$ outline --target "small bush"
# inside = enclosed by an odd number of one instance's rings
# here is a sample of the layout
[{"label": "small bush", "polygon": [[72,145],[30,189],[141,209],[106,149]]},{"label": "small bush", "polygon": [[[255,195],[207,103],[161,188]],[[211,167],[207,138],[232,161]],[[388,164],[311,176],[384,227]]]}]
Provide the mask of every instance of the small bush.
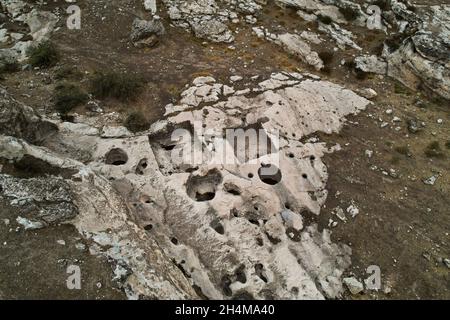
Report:
[{"label": "small bush", "polygon": [[395,51],[398,50],[403,42],[408,36],[407,34],[403,34],[399,33],[390,36],[386,38],[384,42],[391,50],[391,51]]},{"label": "small bush", "polygon": [[62,114],[66,114],[76,107],[87,102],[88,96],[81,88],[74,84],[70,83],[63,83],[56,86],[54,95],[55,105],[55,109]]},{"label": "small bush", "polygon": [[389,11],[390,9],[390,0],[377,0],[372,4],[377,6],[383,11]]},{"label": "small bush", "polygon": [[444,156],[444,155],[441,149],[440,145],[438,141],[433,141],[427,146],[424,152],[427,157],[432,158],[443,158]]},{"label": "small bush", "polygon": [[398,82],[396,82],[394,86],[394,92],[397,94],[408,95],[410,93],[408,89],[405,86]]},{"label": "small bush", "polygon": [[346,60],[345,65],[356,77],[356,78],[360,80],[364,80],[367,79],[368,75],[367,73],[363,71],[356,67],[356,64],[354,60]]},{"label": "small bush", "polygon": [[407,156],[410,154],[410,150],[409,150],[408,146],[399,146],[395,148],[395,151],[400,154]]},{"label": "small bush", "polygon": [[329,67],[331,66],[325,65],[321,70],[322,73],[330,75],[332,73],[332,69]]},{"label": "small bush", "polygon": [[17,72],[18,71],[20,70],[20,64],[16,61],[6,61],[0,65],[0,74]]},{"label": "small bush", "polygon": [[339,8],[339,10],[347,21],[353,21],[357,19],[359,15],[359,12],[355,9],[351,7],[347,7],[343,8]]},{"label": "small bush", "polygon": [[401,159],[399,156],[395,155],[391,157],[390,162],[391,164],[396,165],[400,163]]},{"label": "small bush", "polygon": [[123,73],[111,72],[105,73],[98,73],[93,76],[91,83],[91,90],[94,95],[99,98],[106,98],[108,97],[115,98],[122,101],[129,101],[134,99],[138,96],[142,89],[144,84],[144,80],[140,77],[135,75]]},{"label": "small bush", "polygon": [[332,19],[328,16],[319,14],[317,17],[319,21],[325,24],[329,24],[328,25],[332,23]]},{"label": "small bush", "polygon": [[330,64],[333,60],[334,56],[334,53],[331,51],[322,51],[318,53],[318,54],[320,58],[324,63],[326,65]]},{"label": "small bush", "polygon": [[67,67],[63,67],[57,71],[55,75],[55,79],[60,80],[66,79],[75,80],[81,80],[83,77],[83,73],[75,67],[71,67],[65,66]]},{"label": "small bush", "polygon": [[125,120],[124,125],[126,128],[132,132],[138,132],[147,130],[150,126],[149,122],[147,121],[142,113],[137,111],[129,114]]},{"label": "small bush", "polygon": [[55,46],[51,42],[47,41],[41,43],[34,47],[32,47],[28,50],[27,54],[29,58],[29,63],[34,67],[39,67],[46,68],[54,66],[58,62],[59,58],[59,54]]}]

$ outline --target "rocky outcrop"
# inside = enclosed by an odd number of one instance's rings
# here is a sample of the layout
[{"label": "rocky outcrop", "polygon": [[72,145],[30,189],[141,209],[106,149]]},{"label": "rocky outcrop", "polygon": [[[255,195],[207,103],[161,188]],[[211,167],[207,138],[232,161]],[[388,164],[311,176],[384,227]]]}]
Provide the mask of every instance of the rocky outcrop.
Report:
[{"label": "rocky outcrop", "polygon": [[400,47],[393,52],[386,55],[388,66],[388,75],[398,80],[412,89],[425,88],[437,94],[446,99],[450,99],[450,57],[449,53],[450,47],[450,6],[444,5],[439,6],[431,6],[429,11],[424,8],[420,12],[420,16],[425,22],[422,28],[410,37],[404,40]]},{"label": "rocky outcrop", "polygon": [[367,55],[363,56],[359,56],[355,58],[355,67],[363,72],[380,74],[382,75],[386,75],[387,71],[387,63],[382,59],[374,55]]},{"label": "rocky outcrop", "polygon": [[344,50],[348,47],[349,48],[353,48],[359,50],[363,50],[355,41],[356,36],[349,31],[341,27],[335,23],[330,24],[326,24],[319,22],[319,30],[327,34],[336,41],[337,46],[342,50]]},{"label": "rocky outcrop", "polygon": [[[28,159],[27,165],[32,166],[41,165],[45,171],[43,177],[19,178],[6,174],[0,174],[0,201],[7,201],[17,212],[17,221],[26,230],[40,229],[52,224],[67,223],[75,224],[82,235],[94,243],[89,249],[92,254],[105,256],[112,262],[116,281],[121,285],[130,299],[145,297],[155,299],[196,299],[198,296],[182,273],[163,252],[157,243],[150,237],[145,229],[137,227],[130,216],[129,210],[121,197],[105,177],[99,176],[81,163],[58,155],[47,149],[34,146],[13,137],[0,136],[0,160],[6,159],[19,165],[23,159]],[[48,168],[58,168],[61,172],[49,171]],[[21,172],[6,169],[13,175]],[[61,178],[63,169],[67,178]]]},{"label": "rocky outcrop", "polygon": [[4,5],[8,18],[12,22],[21,23],[27,26],[29,30],[27,35],[11,33],[7,32],[6,35],[11,41],[7,48],[0,49],[0,61],[4,59],[4,57],[11,57],[15,60],[24,61],[26,57],[27,50],[32,46],[49,39],[51,32],[55,29],[58,19],[56,15],[50,12],[39,10],[35,8],[30,8],[29,4],[20,0],[15,0],[13,1],[7,1]]},{"label": "rocky outcrop", "polygon": [[[11,203],[18,199],[33,199],[39,203],[34,186],[46,184],[57,193],[55,199],[49,195],[38,210],[20,212],[20,224],[31,229],[45,226],[45,217],[61,217],[52,221],[73,223],[83,236],[92,240],[91,253],[107,256],[113,264],[116,277],[130,298],[146,297],[163,299],[204,297],[217,299],[238,298],[319,299],[339,296],[342,292],[342,274],[349,265],[351,249],[345,245],[331,242],[329,230],[318,231],[316,224],[306,223],[305,216],[319,214],[326,197],[327,170],[321,159],[323,155],[336,149],[317,142],[302,140],[314,132],[338,132],[345,121],[345,116],[364,110],[369,101],[344,88],[309,75],[293,73],[275,73],[265,80],[247,86],[247,90],[234,90],[231,84],[222,84],[210,77],[197,78],[182,95],[181,105],[167,105],[167,118],[154,124],[148,132],[121,138],[102,136],[100,128],[91,128],[87,125],[59,123],[60,133],[47,144],[48,148],[37,147],[15,138],[2,136],[0,158],[16,164],[26,158],[33,163],[42,162],[48,168],[59,168],[62,172],[45,171],[43,177],[14,179],[15,168],[8,169],[0,178],[3,193]],[[90,153],[89,160],[84,164],[61,152],[69,142],[87,134],[88,143],[77,144],[79,153]],[[230,129],[238,129],[251,136],[253,130],[269,144],[245,144],[232,147],[239,130],[230,137],[225,133]],[[64,209],[66,204],[68,211],[52,212],[53,207]]]},{"label": "rocky outcrop", "polygon": [[221,42],[230,43],[235,39],[227,25],[230,19],[237,18],[237,15],[225,9],[221,9],[214,0],[198,0],[186,2],[187,1],[171,0],[164,0],[170,18],[175,25],[192,31],[196,37],[214,42]]},{"label": "rocky outcrop", "polygon": [[148,21],[146,20],[142,20],[137,18],[133,21],[131,34],[130,36],[131,40],[136,47],[152,47],[156,45],[159,41],[159,37],[165,34],[165,30],[164,26],[162,22],[159,18],[153,17],[153,19]]},{"label": "rocky outcrop", "polygon": [[0,134],[14,136],[34,144],[40,144],[45,139],[57,131],[57,126],[48,121],[43,120],[33,109],[19,102],[10,96],[5,89],[0,88]]},{"label": "rocky outcrop", "polygon": [[0,184],[2,192],[0,197],[5,198],[9,201],[11,205],[19,209],[20,215],[16,220],[27,229],[36,229],[55,224],[66,222],[76,217],[78,213],[78,209],[74,204],[70,186],[63,178],[57,177],[49,177],[22,179],[2,174],[0,174]]},{"label": "rocky outcrop", "polygon": [[262,27],[254,27],[253,30],[255,34],[259,37],[275,43],[281,47],[287,52],[297,57],[304,62],[309,65],[313,66],[316,70],[320,70],[324,67],[324,63],[320,58],[317,52],[313,51],[307,42],[304,41],[301,35],[291,34],[292,33],[277,34],[271,33],[266,29]]}]

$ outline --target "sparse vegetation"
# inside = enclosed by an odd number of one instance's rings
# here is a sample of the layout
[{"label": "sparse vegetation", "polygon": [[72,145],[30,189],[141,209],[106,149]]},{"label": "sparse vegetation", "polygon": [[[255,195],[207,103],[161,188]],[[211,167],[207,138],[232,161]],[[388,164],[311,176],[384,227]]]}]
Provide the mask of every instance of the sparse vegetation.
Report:
[{"label": "sparse vegetation", "polygon": [[326,74],[331,74],[332,70],[331,66],[330,65],[333,60],[334,56],[334,52],[332,51],[322,51],[318,53],[319,58],[323,61],[324,65],[324,66],[321,71]]},{"label": "sparse vegetation", "polygon": [[150,126],[150,123],[146,120],[144,114],[143,116],[142,112],[136,112],[138,111],[134,112],[133,112],[128,115],[124,122],[124,126],[129,130],[132,132],[136,132],[143,131],[147,130]]},{"label": "sparse vegetation", "polygon": [[399,156],[397,155],[395,155],[391,157],[390,162],[391,164],[395,165],[399,164],[401,160]]},{"label": "sparse vegetation", "polygon": [[442,158],[444,157],[444,153],[443,153],[439,143],[438,141],[433,141],[427,146],[424,152],[427,157],[430,158]]},{"label": "sparse vegetation", "polygon": [[367,73],[363,71],[356,67],[356,64],[354,60],[348,60],[345,62],[345,66],[354,74],[356,78],[360,80],[364,80],[367,79],[368,75]]},{"label": "sparse vegetation", "polygon": [[332,23],[332,19],[328,16],[319,14],[317,17],[319,21],[325,24],[330,24]]},{"label": "sparse vegetation", "polygon": [[318,54],[320,58],[323,62],[326,65],[330,64],[333,61],[334,57],[334,53],[331,51],[322,51],[318,53]]},{"label": "sparse vegetation", "polygon": [[68,80],[66,79],[75,80],[81,80],[83,77],[83,73],[75,67],[71,66],[66,66],[61,68],[56,72],[55,77],[58,80]]},{"label": "sparse vegetation", "polygon": [[72,83],[61,83],[56,86],[55,91],[54,97],[55,103],[55,109],[59,112],[63,114],[67,114],[69,112],[74,108],[84,103],[88,100],[88,96],[85,91],[76,85]]},{"label": "sparse vegetation", "polygon": [[402,84],[398,82],[396,82],[394,86],[394,91],[396,94],[400,94],[407,95],[410,93],[408,89]]},{"label": "sparse vegetation", "polygon": [[448,140],[445,145],[447,149],[450,149],[450,140]]},{"label": "sparse vegetation", "polygon": [[347,21],[352,21],[356,20],[359,16],[359,11],[352,7],[346,7],[344,8],[339,8],[339,10],[344,17]]},{"label": "sparse vegetation", "polygon": [[408,147],[408,146],[404,145],[406,146],[402,146],[394,147],[396,148],[394,150],[398,153],[403,155],[408,156],[410,155],[410,151]]},{"label": "sparse vegetation", "polygon": [[51,42],[47,41],[41,43],[35,47],[31,47],[27,52],[28,58],[29,58],[29,62],[33,67],[37,67],[46,68],[54,66],[59,60],[59,54],[55,46]]},{"label": "sparse vegetation", "polygon": [[143,78],[135,74],[121,73],[113,71],[110,71],[105,73],[101,72],[95,74],[91,81],[91,91],[97,98],[114,98],[124,102],[134,100],[140,93],[144,85],[144,81]]},{"label": "sparse vegetation", "polygon": [[373,2],[373,5],[375,5],[379,7],[382,11],[386,11],[390,10],[390,0],[377,0]]},{"label": "sparse vegetation", "polygon": [[1,63],[0,68],[0,74],[11,73],[16,72],[20,70],[20,64],[15,60],[8,60],[10,61],[5,61]]},{"label": "sparse vegetation", "polygon": [[392,51],[396,51],[400,47],[403,42],[408,36],[407,34],[399,33],[397,33],[386,38],[384,42]]},{"label": "sparse vegetation", "polygon": [[169,84],[171,85],[167,85],[166,89],[169,94],[173,97],[177,97],[181,94],[182,90],[183,89],[174,84]]}]

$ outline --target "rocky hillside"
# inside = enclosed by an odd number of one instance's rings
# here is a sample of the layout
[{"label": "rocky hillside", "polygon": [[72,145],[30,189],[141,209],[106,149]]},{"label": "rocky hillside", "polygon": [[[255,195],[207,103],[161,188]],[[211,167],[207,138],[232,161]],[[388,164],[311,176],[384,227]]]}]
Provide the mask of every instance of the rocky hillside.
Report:
[{"label": "rocky hillside", "polygon": [[[392,0],[98,0],[47,1],[1,0],[0,5],[0,233],[0,299],[84,299],[449,299],[450,239],[449,161],[450,153],[450,1]],[[79,280],[73,278],[72,270],[78,270]]]}]

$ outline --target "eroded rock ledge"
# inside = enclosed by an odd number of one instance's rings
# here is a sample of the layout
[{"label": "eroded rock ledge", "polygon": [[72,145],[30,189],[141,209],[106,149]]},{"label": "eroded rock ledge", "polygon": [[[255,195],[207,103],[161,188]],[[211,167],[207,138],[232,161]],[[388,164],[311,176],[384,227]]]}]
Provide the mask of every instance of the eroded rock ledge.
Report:
[{"label": "eroded rock ledge", "polygon": [[[321,160],[325,152],[333,152],[338,146],[330,147],[307,137],[315,132],[338,132],[349,114],[355,114],[366,108],[370,102],[351,91],[312,75],[292,73],[277,73],[263,81],[243,79],[246,89],[236,90],[232,83],[220,84],[210,77],[197,78],[183,94],[179,105],[168,105],[166,119],[154,124],[149,131],[125,138],[101,137],[98,133],[104,130],[79,124],[56,123],[60,131],[40,147],[27,142],[14,132],[3,132],[0,157],[6,165],[0,179],[2,201],[7,201],[21,209],[21,223],[38,227],[61,222],[74,224],[83,236],[92,240],[91,253],[105,255],[113,262],[116,277],[130,298],[146,297],[164,299],[185,298],[238,298],[315,299],[339,297],[342,292],[342,274],[350,264],[351,249],[347,245],[331,242],[329,230],[318,230],[316,224],[306,224],[305,216],[319,214],[326,197],[327,168]],[[270,151],[262,154],[245,145],[248,158],[239,158],[231,148],[232,163],[221,163],[214,160],[229,144],[223,132],[235,128],[256,128],[264,132],[272,143]],[[185,128],[203,150],[204,158],[198,163],[174,161],[173,155],[186,141],[171,139],[172,131]],[[38,162],[62,171],[47,171],[35,178],[19,177],[20,167],[13,166],[27,157],[31,166]],[[54,196],[36,197],[36,189],[39,184],[53,185],[61,191]],[[68,142],[82,138],[84,144],[78,144],[78,154],[73,148],[67,153]],[[265,174],[261,169],[270,165],[274,169]],[[274,134],[280,131],[279,142],[275,143]],[[202,133],[192,128],[201,123]],[[85,159],[87,153],[90,160],[82,163],[78,157]],[[29,211],[30,205],[43,210]],[[55,206],[62,210],[49,210]]]}]

